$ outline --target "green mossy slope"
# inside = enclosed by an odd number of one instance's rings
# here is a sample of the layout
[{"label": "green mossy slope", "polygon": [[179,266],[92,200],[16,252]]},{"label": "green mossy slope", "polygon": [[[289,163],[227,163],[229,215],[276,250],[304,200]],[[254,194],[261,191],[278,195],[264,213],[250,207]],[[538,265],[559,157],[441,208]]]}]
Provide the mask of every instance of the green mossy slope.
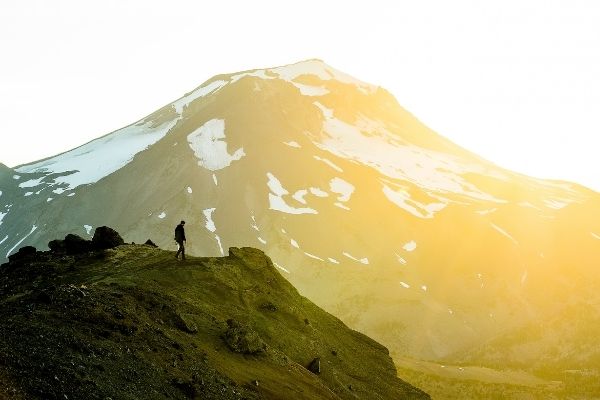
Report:
[{"label": "green mossy slope", "polygon": [[[146,399],[423,399],[429,396],[397,378],[388,350],[364,335],[349,329],[340,321],[301,296],[277,271],[268,257],[258,250],[250,248],[231,248],[228,258],[189,258],[184,262],[174,260],[174,253],[143,245],[125,245],[109,250],[78,255],[62,255],[42,251],[0,267],[0,397],[36,399]],[[307,368],[315,358],[320,358],[320,373],[311,372]]]}]

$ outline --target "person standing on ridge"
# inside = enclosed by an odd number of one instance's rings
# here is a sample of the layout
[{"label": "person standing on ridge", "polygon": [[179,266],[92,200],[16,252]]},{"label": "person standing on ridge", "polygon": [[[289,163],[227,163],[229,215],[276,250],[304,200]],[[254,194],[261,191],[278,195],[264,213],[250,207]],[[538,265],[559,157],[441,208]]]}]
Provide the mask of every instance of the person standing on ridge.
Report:
[{"label": "person standing on ridge", "polygon": [[180,258],[185,261],[185,248],[184,244],[186,241],[185,233],[184,229],[185,221],[182,220],[176,227],[175,230],[175,236],[174,238],[177,243],[179,247],[175,257],[177,260],[179,255],[181,252],[182,257]]}]

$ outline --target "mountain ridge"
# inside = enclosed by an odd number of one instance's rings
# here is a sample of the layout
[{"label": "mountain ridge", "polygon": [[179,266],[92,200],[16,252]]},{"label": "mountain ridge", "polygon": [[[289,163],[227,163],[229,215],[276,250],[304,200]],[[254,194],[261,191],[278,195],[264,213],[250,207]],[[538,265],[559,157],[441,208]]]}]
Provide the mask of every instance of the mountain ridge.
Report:
[{"label": "mountain ridge", "polygon": [[[28,398],[149,398],[153,397],[219,399],[349,398],[382,399],[392,398],[427,399],[427,395],[399,380],[387,349],[366,336],[351,330],[303,297],[279,274],[268,257],[260,250],[249,248],[230,248],[227,258],[188,258],[185,262],[173,260],[174,253],[145,245],[115,245],[109,237],[108,250],[98,250],[71,235],[64,241],[54,241],[53,250],[44,252],[24,248],[0,269],[0,311],[3,321],[0,338],[1,390]],[[319,359],[319,369],[311,371],[311,359]]]}]

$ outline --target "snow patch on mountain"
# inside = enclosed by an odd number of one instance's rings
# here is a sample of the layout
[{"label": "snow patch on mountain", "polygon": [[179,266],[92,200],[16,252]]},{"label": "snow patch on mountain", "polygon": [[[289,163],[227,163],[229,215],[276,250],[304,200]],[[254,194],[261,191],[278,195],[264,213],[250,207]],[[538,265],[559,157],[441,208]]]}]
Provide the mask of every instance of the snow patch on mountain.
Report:
[{"label": "snow patch on mountain", "polygon": [[91,235],[91,231],[93,227],[90,225],[83,225],[83,226],[85,230],[87,235]]},{"label": "snow patch on mountain", "polygon": [[192,188],[189,186],[188,185],[187,190],[188,194],[192,194],[193,192]]},{"label": "snow patch on mountain", "polygon": [[396,253],[395,254],[396,256],[398,261],[402,264],[405,265],[407,264],[407,260],[403,258],[403,257]]},{"label": "snow patch on mountain", "polygon": [[336,80],[342,83],[354,85],[362,92],[366,94],[373,93],[377,88],[377,87],[361,81],[333,68],[319,60],[308,60],[297,63],[267,70],[277,74],[280,78],[295,84],[298,82],[293,82],[295,79],[304,75],[310,75],[315,76],[324,81]]},{"label": "snow patch on mountain", "polygon": [[329,196],[329,193],[317,187],[310,187],[309,189],[311,194],[312,194],[318,197],[324,198]]},{"label": "snow patch on mountain", "polygon": [[[163,123],[156,128],[151,121],[143,123],[139,122],[97,139],[70,151],[48,159],[19,167],[17,171],[21,173],[33,173],[58,174],[50,182],[47,178],[46,184],[64,184],[68,187],[62,189],[72,189],[81,185],[93,183],[116,171],[132,161],[135,155],[149,147],[165,136],[176,123],[177,119]],[[33,180],[26,184],[34,184]],[[36,181],[41,182],[42,177]]]},{"label": "snow patch on mountain", "polygon": [[400,281],[400,285],[405,288],[407,289],[410,288],[410,285],[402,281]]},{"label": "snow patch on mountain", "polygon": [[307,204],[306,200],[304,198],[305,195],[308,194],[308,190],[304,189],[300,189],[302,190],[297,190],[293,195],[292,197],[299,202],[303,204]]},{"label": "snow patch on mountain", "polygon": [[21,188],[28,188],[38,186],[42,181],[45,177],[46,176],[42,176],[41,178],[28,180],[19,184],[18,186]]},{"label": "snow patch on mountain", "polygon": [[410,252],[414,251],[417,247],[417,243],[413,240],[412,240],[403,245],[403,249],[408,252]]},{"label": "snow patch on mountain", "polygon": [[331,192],[335,193],[339,195],[337,199],[340,202],[345,202],[349,201],[352,194],[355,190],[355,186],[348,182],[338,177],[334,177],[329,183]]},{"label": "snow patch on mountain", "polygon": [[364,258],[359,259],[356,257],[355,257],[349,253],[344,251],[342,254],[348,258],[366,265],[370,264],[369,263],[369,261],[367,257],[362,257]]},{"label": "snow patch on mountain", "polygon": [[211,119],[186,137],[190,147],[198,159],[198,165],[212,171],[220,170],[229,166],[234,161],[240,160],[245,154],[244,149],[240,148],[230,155],[227,150],[227,143],[221,139],[225,139],[225,121],[222,119]]},{"label": "snow patch on mountain", "polygon": [[350,211],[351,209],[344,204],[339,202],[335,202],[334,204],[335,206],[345,210]]},{"label": "snow patch on mountain", "polygon": [[518,243],[513,236],[512,236],[506,231],[497,225],[493,223],[491,223],[491,226],[496,230],[503,235],[508,238],[516,244],[518,245]]},{"label": "snow patch on mountain", "polygon": [[276,196],[269,192],[269,201],[270,209],[290,214],[315,214],[319,213],[315,210],[307,207],[303,208],[297,208],[290,206],[284,201],[282,197]]},{"label": "snow patch on mountain", "polygon": [[338,166],[327,158],[322,158],[316,155],[312,157],[317,160],[325,163],[338,172],[343,173],[343,169]]},{"label": "snow patch on mountain", "polygon": [[215,239],[218,245],[221,255],[224,256],[224,250],[221,241],[221,239],[218,234],[217,236],[215,233]]},{"label": "snow patch on mountain", "polygon": [[285,268],[276,262],[273,262],[273,265],[279,269],[289,274],[290,274],[290,271]]},{"label": "snow patch on mountain", "polygon": [[288,142],[282,142],[286,145],[295,148],[301,148],[301,145],[295,141],[290,141]]},{"label": "snow patch on mountain", "polygon": [[310,258],[315,259],[320,261],[324,261],[323,259],[313,254],[306,252],[303,253]]},{"label": "snow patch on mountain", "polygon": [[268,80],[271,79],[275,79],[275,77],[267,75],[267,71],[265,70],[256,70],[254,71],[248,72],[244,72],[239,74],[233,75],[230,79],[229,83],[234,83],[241,79],[245,77],[256,77],[262,79]]},{"label": "snow patch on mountain", "polygon": [[8,213],[9,212],[0,212],[0,225],[2,225],[3,219]]},{"label": "snow patch on mountain", "polygon": [[9,235],[7,235],[1,240],[0,241],[0,245],[6,241],[9,237]]},{"label": "snow patch on mountain", "polygon": [[217,80],[212,82],[198,88],[193,91],[187,95],[176,101],[172,103],[175,108],[176,112],[181,115],[185,106],[189,105],[191,103],[195,100],[199,98],[215,92],[219,90],[229,82],[222,80]]},{"label": "snow patch on mountain", "polygon": [[212,219],[212,213],[217,209],[215,208],[210,208],[202,210],[206,220],[205,226],[209,231],[214,233],[216,230],[216,226],[213,220]]},{"label": "snow patch on mountain", "polygon": [[166,213],[164,211],[162,212],[158,215],[159,220],[160,219],[164,219],[166,217]]},{"label": "snow patch on mountain", "polygon": [[436,203],[422,204],[414,200],[412,200],[410,195],[407,191],[400,188],[394,190],[387,185],[383,184],[383,193],[390,201],[406,211],[417,217],[426,219],[433,218],[435,214],[445,208],[448,205],[445,203]]},{"label": "snow patch on mountain", "polygon": [[326,120],[329,120],[334,118],[334,114],[333,109],[331,109],[323,105],[322,103],[316,101],[312,103],[318,107],[321,111],[323,115]]},{"label": "snow patch on mountain", "polygon": [[290,193],[285,189],[284,189],[281,183],[271,172],[267,173],[268,180],[267,185],[271,192],[275,195],[280,197]]},{"label": "snow patch on mountain", "polygon": [[[468,196],[472,198],[500,203],[506,202],[480,190],[465,180],[461,175],[468,173],[488,174],[490,172],[476,165],[466,165],[458,158],[448,154],[426,149],[413,145],[400,143],[399,139],[400,135],[393,134],[376,122],[368,120],[363,115],[351,124],[334,117],[333,111],[319,102],[313,102],[323,113],[323,130],[317,135],[311,135],[314,143],[320,148],[340,157],[358,162],[373,168],[385,176],[404,181],[408,181],[426,190],[441,192],[450,192]],[[376,131],[361,127],[377,127]]]},{"label": "snow patch on mountain", "polygon": [[265,245],[267,244],[267,241],[260,237],[257,237],[258,241]]},{"label": "snow patch on mountain", "polygon": [[8,251],[6,255],[7,259],[8,258],[12,251],[16,248],[33,233],[37,228],[37,226],[35,225],[33,225],[29,233],[27,234],[20,240],[10,249]]},{"label": "snow patch on mountain", "polygon": [[255,230],[257,231],[261,231],[260,230],[258,226],[255,218],[253,214],[251,217],[252,221],[251,227]]},{"label": "snow patch on mountain", "polygon": [[291,82],[295,87],[299,89],[302,95],[309,96],[321,96],[325,95],[329,93],[329,90],[321,86],[313,86],[299,83],[295,82]]},{"label": "snow patch on mountain", "polygon": [[268,172],[267,174],[268,180],[267,185],[271,192],[269,195],[269,208],[278,211],[290,214],[319,214],[316,210],[307,207],[297,208],[288,205],[282,197],[290,193],[282,186],[280,182],[272,173]]}]

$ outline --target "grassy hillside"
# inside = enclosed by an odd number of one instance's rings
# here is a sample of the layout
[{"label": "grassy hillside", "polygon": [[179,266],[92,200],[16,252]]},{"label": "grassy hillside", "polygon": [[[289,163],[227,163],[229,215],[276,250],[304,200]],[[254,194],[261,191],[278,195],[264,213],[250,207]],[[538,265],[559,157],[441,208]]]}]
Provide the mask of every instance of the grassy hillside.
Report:
[{"label": "grassy hillside", "polygon": [[340,321],[301,296],[277,271],[268,257],[253,248],[231,248],[228,258],[189,258],[184,262],[175,260],[174,253],[143,245],[123,245],[112,249],[75,254],[38,252],[3,265],[0,272],[0,397],[19,399],[159,399],[163,398],[232,399],[427,399],[426,394],[399,379],[387,349],[364,335],[349,329]]}]

